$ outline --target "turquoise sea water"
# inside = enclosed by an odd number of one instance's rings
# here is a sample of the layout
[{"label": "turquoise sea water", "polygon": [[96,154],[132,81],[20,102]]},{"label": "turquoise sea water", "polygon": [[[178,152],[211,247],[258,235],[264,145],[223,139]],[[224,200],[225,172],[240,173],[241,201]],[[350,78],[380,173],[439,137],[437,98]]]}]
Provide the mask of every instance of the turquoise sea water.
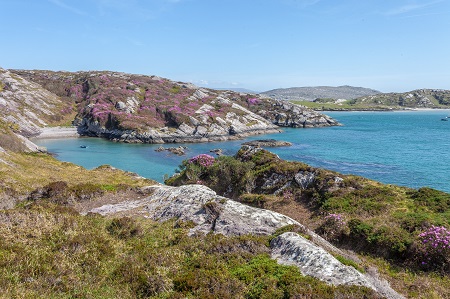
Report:
[{"label": "turquoise sea water", "polygon": [[[307,129],[285,129],[283,133],[248,137],[246,140],[269,138],[293,142],[293,147],[269,148],[283,159],[301,161],[310,165],[334,170],[342,173],[359,175],[386,183],[415,187],[429,186],[450,193],[450,121],[440,121],[443,117],[450,116],[450,110],[387,112],[334,112],[326,113],[343,123],[342,127]],[[164,174],[172,174],[183,159],[202,153],[206,153],[215,148],[222,148],[225,154],[233,155],[244,141],[238,141],[192,144],[182,144],[188,147],[187,156],[180,157],[167,152],[155,152],[160,145],[150,145],[117,143],[95,138],[72,138],[70,139],[58,139],[36,140],[38,145],[47,147],[49,151],[57,155],[58,159],[75,163],[88,168],[93,168],[103,164],[108,164],[162,182]],[[165,147],[181,145],[179,144],[164,144]],[[79,148],[85,144],[88,148]]]}]

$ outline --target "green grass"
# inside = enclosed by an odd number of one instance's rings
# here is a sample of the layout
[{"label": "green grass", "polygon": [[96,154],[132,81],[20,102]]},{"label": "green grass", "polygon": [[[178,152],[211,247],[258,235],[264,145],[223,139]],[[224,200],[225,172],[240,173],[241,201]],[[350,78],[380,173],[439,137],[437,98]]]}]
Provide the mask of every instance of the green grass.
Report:
[{"label": "green grass", "polygon": [[113,191],[121,185],[136,186],[140,186],[151,185],[156,183],[150,180],[138,179],[129,173],[106,166],[102,166],[92,170],[88,170],[80,166],[70,163],[59,161],[47,154],[37,153],[29,153],[31,154],[9,152],[8,155],[4,154],[1,158],[8,161],[10,164],[0,163],[0,173],[1,189],[13,189],[20,194],[27,194],[36,189],[57,181],[67,182],[70,188],[79,185],[79,189],[85,189],[89,186],[94,185],[105,191]]},{"label": "green grass", "polygon": [[363,268],[357,263],[352,260],[351,260],[340,255],[335,254],[334,257],[343,264],[349,266],[353,267],[354,268],[360,272],[362,273],[366,273],[365,272],[364,268]]},{"label": "green grass", "polygon": [[227,238],[221,235],[212,235],[188,237],[186,228],[175,228],[174,222],[157,223],[144,219],[134,219],[128,218],[110,219],[97,215],[81,216],[71,209],[48,203],[42,203],[0,212],[0,280],[1,298],[155,298],[292,298],[297,297],[318,298],[355,297],[362,298],[378,298],[370,289],[345,286],[334,287],[313,278],[303,276],[297,267],[279,265],[268,256],[268,237],[243,236]]}]

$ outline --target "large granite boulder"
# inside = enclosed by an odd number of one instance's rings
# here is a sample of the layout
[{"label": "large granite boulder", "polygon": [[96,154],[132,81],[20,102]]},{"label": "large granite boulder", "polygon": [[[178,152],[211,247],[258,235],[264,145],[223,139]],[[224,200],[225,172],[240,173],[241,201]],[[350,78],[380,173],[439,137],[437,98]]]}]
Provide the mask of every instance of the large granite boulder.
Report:
[{"label": "large granite boulder", "polygon": [[380,280],[376,277],[364,275],[353,268],[342,264],[323,248],[340,253],[338,249],[296,221],[284,215],[272,211],[251,207],[234,201],[218,195],[208,187],[201,185],[187,185],[176,187],[157,185],[146,187],[143,193],[151,195],[144,198],[132,200],[115,204],[101,206],[84,212],[99,213],[103,215],[138,215],[158,221],[163,221],[174,219],[191,222],[195,226],[190,230],[190,234],[220,233],[227,236],[248,234],[263,235],[271,235],[278,229],[288,225],[295,225],[309,235],[314,243],[293,232],[285,233],[272,240],[270,245],[273,257],[283,264],[296,265],[306,275],[312,276],[334,285],[342,284],[364,286],[375,290],[388,298],[404,298],[392,290],[386,282]]}]

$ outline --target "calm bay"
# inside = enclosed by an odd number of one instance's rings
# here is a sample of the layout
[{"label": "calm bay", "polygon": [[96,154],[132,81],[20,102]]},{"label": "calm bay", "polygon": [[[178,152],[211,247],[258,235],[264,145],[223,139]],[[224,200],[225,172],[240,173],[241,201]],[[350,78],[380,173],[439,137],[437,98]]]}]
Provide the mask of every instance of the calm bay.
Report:
[{"label": "calm bay", "polygon": [[162,182],[165,174],[172,175],[182,160],[201,153],[208,153],[212,149],[222,148],[225,154],[234,155],[244,141],[270,138],[293,142],[293,147],[268,148],[284,159],[304,162],[313,166],[334,170],[342,173],[359,175],[385,183],[394,184],[416,188],[426,186],[450,193],[450,121],[440,120],[450,115],[450,110],[422,110],[417,111],[373,112],[326,112],[344,125],[339,127],[307,129],[284,129],[282,134],[276,134],[253,136],[243,140],[235,141],[188,144],[163,144],[167,147],[187,146],[186,155],[180,157],[166,151],[162,152],[155,151],[161,144],[132,144],[118,143],[96,138],[40,139],[33,141],[39,145],[45,147],[59,159],[77,164],[90,169],[104,164],[108,164],[121,169],[137,173],[142,176]]}]

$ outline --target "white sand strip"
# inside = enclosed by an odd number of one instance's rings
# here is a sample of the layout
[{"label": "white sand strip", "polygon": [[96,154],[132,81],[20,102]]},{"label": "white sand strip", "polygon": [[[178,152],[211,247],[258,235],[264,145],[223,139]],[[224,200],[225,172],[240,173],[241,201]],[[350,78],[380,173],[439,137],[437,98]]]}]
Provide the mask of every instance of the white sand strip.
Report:
[{"label": "white sand strip", "polygon": [[44,127],[46,128],[42,128],[42,133],[34,138],[41,139],[65,138],[75,137],[79,137],[79,135],[76,127]]}]

